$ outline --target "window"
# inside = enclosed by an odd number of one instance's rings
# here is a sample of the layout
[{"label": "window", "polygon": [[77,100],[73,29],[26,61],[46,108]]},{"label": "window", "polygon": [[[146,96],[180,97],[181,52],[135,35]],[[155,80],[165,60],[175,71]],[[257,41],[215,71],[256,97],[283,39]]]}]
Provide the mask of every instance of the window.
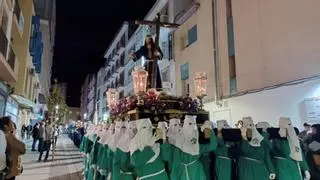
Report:
[{"label": "window", "polygon": [[181,91],[182,89],[182,95],[184,95],[185,96],[190,94],[190,86],[188,80],[183,80],[182,83],[181,89],[182,87]]},{"label": "window", "polygon": [[197,41],[197,25],[195,25],[190,29],[188,31],[188,46],[189,46],[195,42]]},{"label": "window", "polygon": [[228,16],[230,17],[227,17],[227,28],[228,44],[228,52],[229,56],[234,56],[235,52],[234,39],[233,21],[233,17],[232,16]]},{"label": "window", "polygon": [[230,93],[231,95],[236,93],[237,91],[237,84],[236,71],[236,67],[235,56],[230,56],[229,59],[229,64],[230,86]]},{"label": "window", "polygon": [[8,26],[7,28],[8,24],[8,15],[5,10],[3,10],[3,14],[1,23],[1,27],[4,33],[7,34],[7,30]]},{"label": "window", "polygon": [[190,64],[186,63],[182,65],[181,65],[180,69],[181,73],[181,80],[185,80],[189,78],[189,65]]}]

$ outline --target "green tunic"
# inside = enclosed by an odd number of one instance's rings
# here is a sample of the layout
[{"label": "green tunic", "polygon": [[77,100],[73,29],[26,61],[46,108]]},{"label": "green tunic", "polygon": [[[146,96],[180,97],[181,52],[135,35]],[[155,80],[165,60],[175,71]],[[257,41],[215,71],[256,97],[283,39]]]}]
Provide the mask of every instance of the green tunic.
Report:
[{"label": "green tunic", "polygon": [[102,170],[102,174],[100,175],[107,177],[109,173],[109,162],[110,162],[109,158],[108,154],[109,156],[109,149],[107,144],[105,145],[103,145],[103,147],[100,165],[100,169]]},{"label": "green tunic", "polygon": [[301,171],[303,172],[309,170],[307,163],[303,157],[303,161],[299,162],[298,162],[294,160],[289,156],[290,152],[290,149],[289,144],[287,139],[275,139],[273,142],[273,147],[272,152],[274,164],[276,172],[276,176],[277,180],[303,180],[302,176]]},{"label": "green tunic", "polygon": [[113,165],[114,172],[113,176],[114,178],[112,179],[130,180],[135,180],[136,178],[135,174],[134,173],[134,167],[131,165],[130,160],[130,152],[123,152],[123,151],[119,149],[118,148],[114,154]]},{"label": "green tunic", "polygon": [[94,180],[95,176],[95,174],[96,170],[92,167],[95,165],[96,165],[97,161],[97,151],[98,145],[97,147],[98,142],[97,144],[98,139],[99,139],[97,135],[95,134],[93,137],[93,142],[92,147],[90,153],[88,165],[89,166],[88,170],[88,174],[86,180]]},{"label": "green tunic", "polygon": [[85,146],[87,139],[87,137],[85,136],[83,136],[80,146],[79,151],[80,149],[80,152],[84,153],[85,151]]},{"label": "green tunic", "polygon": [[208,152],[204,153],[200,156],[200,161],[201,161],[203,165],[203,169],[205,173],[206,177],[207,180],[211,180],[211,172],[210,168],[211,164],[211,160],[210,153]]},{"label": "green tunic", "polygon": [[260,147],[255,147],[250,145],[248,141],[244,140],[242,140],[240,144],[240,156],[238,162],[238,172],[239,180],[269,180],[269,177],[271,173],[275,173],[273,165],[270,156],[270,152],[268,147],[266,147],[266,144],[262,142]]},{"label": "green tunic", "polygon": [[208,144],[200,144],[199,155],[191,155],[182,151],[178,148],[167,144],[168,149],[167,150],[161,149],[163,150],[164,158],[165,160],[172,159],[168,162],[170,162],[171,169],[170,178],[172,180],[206,180],[207,178],[204,170],[203,169],[203,165],[201,161],[200,160],[200,156],[203,154],[211,152],[215,150],[217,146],[217,142],[214,133],[212,133],[210,139],[210,143]]},{"label": "green tunic", "polygon": [[218,146],[216,150],[215,151],[215,166],[216,180],[231,180],[235,177],[232,176],[235,174],[233,171],[235,167],[234,165],[235,163],[235,148],[233,147],[231,147],[226,144],[225,143],[223,139],[218,139]]},{"label": "green tunic", "polygon": [[138,150],[137,150],[131,155],[130,160],[131,158],[131,163],[135,168],[138,179],[140,178],[144,180],[169,180],[169,179],[165,170],[165,168],[163,160],[161,156],[161,152],[160,154],[153,162],[149,163],[147,163],[155,154],[151,147],[145,147],[142,151]]}]

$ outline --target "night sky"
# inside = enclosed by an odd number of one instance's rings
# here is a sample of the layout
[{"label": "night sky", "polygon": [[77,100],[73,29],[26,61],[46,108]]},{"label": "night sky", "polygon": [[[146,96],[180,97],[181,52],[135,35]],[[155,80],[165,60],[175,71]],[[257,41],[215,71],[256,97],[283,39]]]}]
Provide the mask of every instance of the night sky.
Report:
[{"label": "night sky", "polygon": [[97,72],[104,62],[103,55],[117,32],[124,21],[133,21],[137,19],[143,19],[155,2],[157,0],[118,0],[114,1],[108,0],[93,0],[89,1],[85,0],[57,0],[56,33],[52,73],[53,71],[53,79],[57,78],[59,82],[64,82],[68,83],[68,91],[67,104],[70,106],[80,106],[80,96],[81,86],[87,74]]}]

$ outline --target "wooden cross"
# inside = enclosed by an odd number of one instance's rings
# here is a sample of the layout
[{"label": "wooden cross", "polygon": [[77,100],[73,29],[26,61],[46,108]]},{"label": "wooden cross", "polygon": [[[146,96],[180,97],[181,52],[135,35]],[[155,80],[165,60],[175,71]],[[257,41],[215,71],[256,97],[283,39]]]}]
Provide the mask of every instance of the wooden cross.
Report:
[{"label": "wooden cross", "polygon": [[[157,13],[157,16],[155,21],[149,21],[145,20],[141,21],[137,20],[136,19],[135,24],[140,25],[145,25],[154,26],[156,27],[155,46],[155,50],[158,50],[159,46],[160,27],[167,28],[178,28],[179,26],[179,24],[169,23],[163,22],[162,23],[160,19],[161,15],[160,13]],[[151,76],[151,88],[156,88],[157,72],[157,55],[156,57],[154,53],[152,55],[153,64],[152,62],[152,73],[148,75]]]}]

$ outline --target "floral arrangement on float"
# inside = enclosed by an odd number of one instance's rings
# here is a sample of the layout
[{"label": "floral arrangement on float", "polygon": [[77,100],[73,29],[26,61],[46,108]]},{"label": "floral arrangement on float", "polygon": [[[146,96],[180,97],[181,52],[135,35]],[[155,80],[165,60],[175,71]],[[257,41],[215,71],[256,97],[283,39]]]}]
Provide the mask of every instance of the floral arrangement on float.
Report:
[{"label": "floral arrangement on float", "polygon": [[197,98],[193,98],[189,96],[172,96],[165,92],[160,92],[155,89],[147,89],[147,80],[148,72],[143,69],[145,68],[137,66],[132,73],[133,78],[134,95],[118,100],[118,92],[114,89],[109,89],[107,92],[107,102],[110,114],[112,117],[119,118],[125,117],[129,112],[139,109],[141,111],[146,113],[157,114],[165,113],[168,111],[172,110],[191,113],[203,112],[202,98],[206,95],[206,77],[204,73],[197,73],[195,80],[196,89],[196,94]]}]

